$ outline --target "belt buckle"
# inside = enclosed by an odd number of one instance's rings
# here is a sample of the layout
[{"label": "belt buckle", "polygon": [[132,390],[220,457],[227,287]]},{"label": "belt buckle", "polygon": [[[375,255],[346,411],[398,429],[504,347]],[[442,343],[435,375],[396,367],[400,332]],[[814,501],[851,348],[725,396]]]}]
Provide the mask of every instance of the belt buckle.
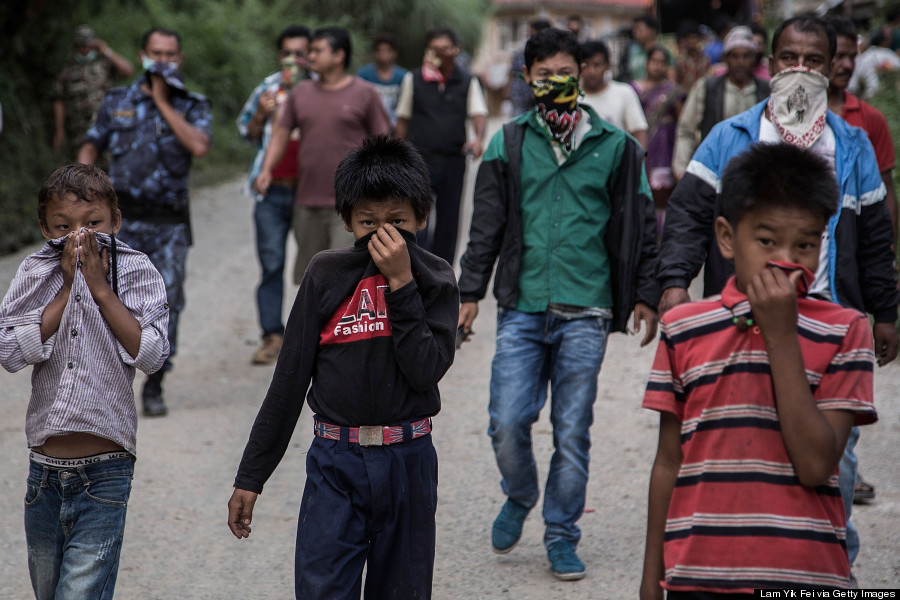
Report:
[{"label": "belt buckle", "polygon": [[383,426],[359,426],[359,446],[382,446],[384,442]]}]

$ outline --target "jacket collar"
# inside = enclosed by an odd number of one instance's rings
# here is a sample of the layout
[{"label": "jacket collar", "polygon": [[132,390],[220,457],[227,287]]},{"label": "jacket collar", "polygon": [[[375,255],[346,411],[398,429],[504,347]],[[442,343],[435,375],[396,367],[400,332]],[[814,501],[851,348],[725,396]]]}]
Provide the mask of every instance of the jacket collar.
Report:
[{"label": "jacket collar", "polygon": [[[826,115],[826,123],[832,130],[835,136],[836,148],[836,168],[840,180],[841,172],[841,164],[849,164],[855,162],[859,150],[857,143],[845,143],[854,133],[842,118],[829,110]],[[760,126],[760,120],[768,100],[768,97],[746,111],[730,119],[731,126],[744,131],[754,143],[759,140]]]},{"label": "jacket collar", "polygon": [[[595,136],[611,134],[616,132],[616,128],[599,117],[593,108],[586,104],[580,103],[579,106],[585,117],[589,118],[590,129],[578,143],[576,150],[588,139]],[[519,117],[519,122],[525,126],[531,127],[534,131],[544,136],[543,130],[537,121],[536,109],[532,108]]]}]

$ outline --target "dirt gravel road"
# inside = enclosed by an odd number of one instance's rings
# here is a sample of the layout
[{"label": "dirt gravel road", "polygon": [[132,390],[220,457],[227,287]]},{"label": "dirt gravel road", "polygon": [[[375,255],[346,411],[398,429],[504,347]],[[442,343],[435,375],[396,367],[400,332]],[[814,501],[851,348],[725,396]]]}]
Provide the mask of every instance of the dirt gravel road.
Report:
[{"label": "dirt gravel road", "polygon": [[[236,466],[273,369],[248,364],[258,336],[254,294],[258,273],[251,226],[251,200],[241,196],[238,173],[233,182],[194,191],[192,204],[195,244],[188,259],[187,306],[182,318],[180,353],[165,386],[170,415],[160,419],[140,419],[136,468],[117,587],[118,599],[277,599],[293,597],[293,555],[297,514],[304,477],[304,461],[312,430],[311,412],[304,410],[289,451],[256,505],[252,537],[238,542],[226,528],[226,507]],[[488,437],[486,404],[495,327],[495,303],[483,301],[473,340],[465,345],[442,384],[443,410],[435,420],[434,438],[440,461],[438,524],[434,592],[435,599],[607,599],[636,597],[643,551],[647,481],[656,444],[657,416],[639,407],[654,348],[640,349],[637,336],[613,335],[610,341],[595,409],[591,471],[579,553],[589,569],[585,580],[561,583],[551,576],[542,542],[543,525],[537,509],[527,520],[522,543],[508,556],[493,555],[489,543],[490,524],[504,500]],[[862,587],[900,587],[900,362],[877,370],[876,391],[880,422],[865,428],[858,450],[863,472],[877,487],[877,500],[853,513],[864,543],[855,570]],[[3,416],[0,425],[0,505],[5,518],[0,521],[0,599],[31,599],[22,520],[27,460],[23,421],[29,393],[29,375],[0,373]],[[545,477],[552,446],[551,430],[545,414],[533,430],[539,469]],[[0,259],[0,291],[5,292],[17,266],[32,248]]]}]

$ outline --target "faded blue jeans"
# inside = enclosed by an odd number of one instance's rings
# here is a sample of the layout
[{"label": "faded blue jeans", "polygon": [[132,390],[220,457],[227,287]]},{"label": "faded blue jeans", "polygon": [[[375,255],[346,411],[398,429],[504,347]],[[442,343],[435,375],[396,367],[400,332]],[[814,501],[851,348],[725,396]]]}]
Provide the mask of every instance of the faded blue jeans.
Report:
[{"label": "faded blue jeans", "polygon": [[849,562],[852,568],[860,549],[860,544],[858,530],[851,521],[854,493],[858,468],[858,459],[854,451],[860,436],[860,430],[858,426],[854,426],[851,431],[840,462],[839,473],[839,488],[845,505],[846,527],[846,543]]},{"label": "faded blue jeans", "polygon": [[286,252],[286,244],[293,217],[295,187],[272,186],[268,190],[266,195],[255,202],[254,217],[257,253],[262,272],[261,279],[256,291],[259,320],[263,336],[273,333],[283,335],[284,331],[283,319],[284,271]]},{"label": "faded blue jeans", "polygon": [[548,383],[550,388],[554,451],[551,461],[544,494],[543,515],[545,523],[544,543],[548,548],[558,541],[567,541],[576,547],[582,533],[576,524],[584,510],[591,444],[589,431],[593,420],[593,406],[597,393],[597,379],[605,353],[610,324],[609,319],[594,317],[568,320],[548,312],[530,314],[500,307],[498,311],[497,341],[490,386],[489,431],[501,476],[501,489],[511,500],[530,508],[536,505],[540,493],[530,431],[547,399]]},{"label": "faded blue jeans", "polygon": [[30,576],[36,600],[75,600],[92,599],[105,600],[113,598],[133,474],[133,460],[127,458],[110,460],[84,467],[59,470],[31,461],[25,499],[25,528]]}]

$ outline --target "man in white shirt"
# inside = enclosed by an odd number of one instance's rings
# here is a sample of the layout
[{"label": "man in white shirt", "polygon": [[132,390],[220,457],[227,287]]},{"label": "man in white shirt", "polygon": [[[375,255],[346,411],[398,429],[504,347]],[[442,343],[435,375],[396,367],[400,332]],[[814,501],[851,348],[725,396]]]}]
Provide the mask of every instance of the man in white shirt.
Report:
[{"label": "man in white shirt", "polygon": [[887,47],[891,41],[884,31],[880,31],[872,38],[870,47],[860,54],[856,60],[855,69],[847,88],[851,93],[863,99],[869,99],[877,92],[880,86],[879,73],[900,70],[900,57]]},{"label": "man in white shirt", "polygon": [[626,131],[638,140],[642,147],[646,148],[648,124],[637,94],[631,86],[608,78],[609,68],[609,51],[605,44],[597,39],[582,43],[581,86],[585,93],[582,102],[591,105],[600,117],[612,125]]}]

